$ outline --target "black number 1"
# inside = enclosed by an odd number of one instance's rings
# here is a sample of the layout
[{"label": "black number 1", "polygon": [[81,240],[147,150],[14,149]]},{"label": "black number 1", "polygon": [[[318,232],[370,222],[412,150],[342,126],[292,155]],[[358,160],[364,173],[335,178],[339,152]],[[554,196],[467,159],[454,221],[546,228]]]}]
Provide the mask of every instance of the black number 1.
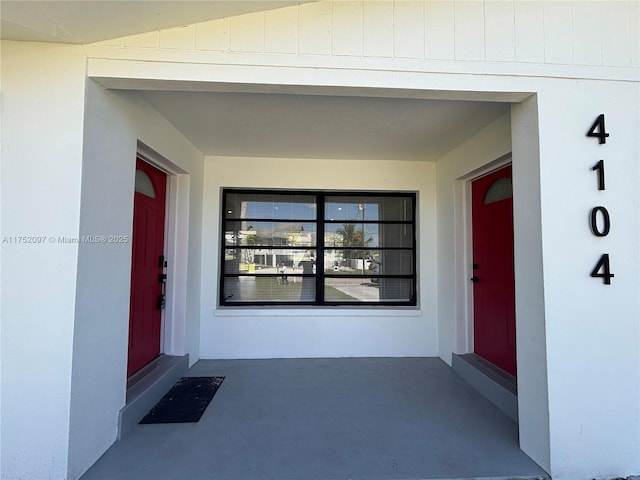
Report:
[{"label": "black number 1", "polygon": [[605,126],[605,114],[600,114],[594,122],[590,128],[586,136],[591,137],[595,137],[599,139],[599,144],[606,144],[606,138],[609,137],[609,133],[606,133]]},{"label": "black number 1", "polygon": [[605,177],[604,164],[604,160],[600,159],[592,168],[592,171],[596,171],[597,172],[598,182],[598,190],[605,190]]}]

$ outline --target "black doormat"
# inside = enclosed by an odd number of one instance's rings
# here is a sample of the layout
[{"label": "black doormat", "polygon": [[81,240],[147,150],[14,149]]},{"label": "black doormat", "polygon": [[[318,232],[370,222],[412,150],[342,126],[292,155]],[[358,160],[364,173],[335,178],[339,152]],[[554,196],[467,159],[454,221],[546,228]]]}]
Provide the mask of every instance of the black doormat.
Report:
[{"label": "black doormat", "polygon": [[139,423],[144,424],[173,423],[181,423],[198,422],[208,405],[211,401],[225,377],[182,377],[170,390],[150,411]]}]

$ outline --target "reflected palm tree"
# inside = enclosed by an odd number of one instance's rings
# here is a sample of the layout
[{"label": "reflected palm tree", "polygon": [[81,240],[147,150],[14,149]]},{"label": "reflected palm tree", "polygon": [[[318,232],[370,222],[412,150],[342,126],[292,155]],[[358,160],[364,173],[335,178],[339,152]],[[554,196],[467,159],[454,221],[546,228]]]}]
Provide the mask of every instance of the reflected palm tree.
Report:
[{"label": "reflected palm tree", "polygon": [[[342,237],[342,247],[366,247],[371,243],[372,238],[365,239],[364,232],[364,228],[360,229],[356,229],[356,224],[352,223],[345,223],[342,228],[336,230],[336,233]],[[363,262],[362,267],[364,274],[364,259],[369,256],[369,252],[365,250],[354,250],[350,249],[343,251],[343,258],[351,260],[358,259],[362,259]]]}]

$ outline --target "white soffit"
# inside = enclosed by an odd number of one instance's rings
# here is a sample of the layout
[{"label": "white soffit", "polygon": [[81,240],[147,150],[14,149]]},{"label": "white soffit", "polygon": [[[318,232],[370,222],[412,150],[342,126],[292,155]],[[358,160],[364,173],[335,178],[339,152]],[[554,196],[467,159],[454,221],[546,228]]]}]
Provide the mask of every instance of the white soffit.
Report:
[{"label": "white soffit", "polygon": [[509,111],[510,103],[404,98],[395,98],[267,93],[144,91],[141,95],[206,155],[305,158],[370,159],[433,161],[437,159],[478,131]]},{"label": "white soffit", "polygon": [[40,0],[36,1],[24,0],[1,0],[0,5],[0,36],[5,40],[84,44],[189,24],[196,23],[258,11],[269,10],[308,2],[309,0],[288,1],[280,0],[134,0]]}]

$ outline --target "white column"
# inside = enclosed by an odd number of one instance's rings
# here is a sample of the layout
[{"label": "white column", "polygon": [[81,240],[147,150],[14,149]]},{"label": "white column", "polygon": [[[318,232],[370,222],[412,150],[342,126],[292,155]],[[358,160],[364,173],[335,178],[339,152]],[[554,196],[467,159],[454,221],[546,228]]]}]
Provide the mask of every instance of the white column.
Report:
[{"label": "white column", "polygon": [[1,438],[2,478],[58,479],[67,477],[71,384],[78,247],[72,240],[79,235],[85,58],[81,47],[9,42],[2,42],[2,49],[2,267]]},{"label": "white column", "polygon": [[[637,106],[640,102],[638,84],[631,82],[555,80],[544,83],[538,95],[540,142],[540,171],[545,320],[551,473],[554,479],[621,477],[640,473],[640,321],[640,251],[640,178],[638,133],[640,129]],[[603,205],[611,216],[611,229],[609,235],[598,237],[592,233],[589,220],[592,208]],[[611,271],[615,276],[609,285],[589,274],[604,253],[609,253]],[[610,135],[604,144],[585,135],[599,114],[605,114],[606,129]],[[597,174],[591,169],[601,158],[605,163],[606,191],[598,190]],[[542,332],[529,331],[530,340]]]}]

